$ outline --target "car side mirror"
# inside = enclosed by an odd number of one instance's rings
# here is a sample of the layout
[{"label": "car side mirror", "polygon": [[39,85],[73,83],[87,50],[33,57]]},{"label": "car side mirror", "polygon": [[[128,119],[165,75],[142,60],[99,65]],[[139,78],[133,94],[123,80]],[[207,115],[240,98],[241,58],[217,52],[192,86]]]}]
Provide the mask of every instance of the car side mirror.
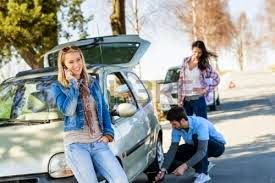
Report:
[{"label": "car side mirror", "polygon": [[130,117],[134,115],[137,111],[137,109],[135,105],[128,103],[122,103],[118,105],[111,113],[112,116],[128,117]]}]

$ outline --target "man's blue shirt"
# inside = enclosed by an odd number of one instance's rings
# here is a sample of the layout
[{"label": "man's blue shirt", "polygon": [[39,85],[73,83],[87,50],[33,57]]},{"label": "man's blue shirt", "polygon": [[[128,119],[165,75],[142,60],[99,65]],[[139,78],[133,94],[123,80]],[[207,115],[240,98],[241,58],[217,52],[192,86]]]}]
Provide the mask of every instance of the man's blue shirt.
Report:
[{"label": "man's blue shirt", "polygon": [[188,116],[188,119],[189,127],[188,131],[181,129],[180,130],[173,128],[172,131],[172,142],[178,143],[179,142],[181,137],[184,139],[185,143],[189,144],[193,144],[192,136],[195,134],[199,135],[198,136],[198,140],[209,140],[209,138],[212,138],[220,142],[225,144],[226,143],[224,138],[223,138],[222,134],[217,131],[212,123],[208,120],[204,118],[195,116]]}]

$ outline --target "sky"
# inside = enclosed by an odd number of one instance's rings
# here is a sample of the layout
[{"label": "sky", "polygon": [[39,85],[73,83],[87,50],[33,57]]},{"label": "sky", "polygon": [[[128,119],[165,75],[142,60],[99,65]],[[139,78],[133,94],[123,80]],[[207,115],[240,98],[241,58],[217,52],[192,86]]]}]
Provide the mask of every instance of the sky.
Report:
[{"label": "sky", "polygon": [[[162,16],[151,17],[152,23],[145,26],[147,33],[141,32],[140,36],[145,39],[150,41],[151,45],[143,57],[140,63],[141,65],[141,78],[148,80],[157,80],[164,79],[166,71],[169,67],[180,65],[184,57],[189,56],[191,53],[190,42],[178,28],[175,15],[166,11]],[[102,3],[104,1],[98,0],[87,0],[83,6],[85,12],[92,9],[94,14],[94,21],[89,24],[89,31],[92,35],[92,37],[112,34],[109,22],[109,17],[111,13],[111,8],[106,8],[106,4]],[[249,19],[254,19],[263,5],[263,0],[229,0],[229,10],[232,17],[236,19],[242,11],[246,12]],[[225,70],[238,69],[237,63],[232,62],[233,55],[227,52],[222,52],[219,56],[219,63],[221,68]],[[150,1],[146,0],[141,1],[137,1],[141,7],[146,7]],[[155,4],[162,4],[166,0],[155,0]],[[126,33],[134,33],[128,28]],[[156,24],[156,28],[152,28],[152,24]],[[141,14],[147,10],[141,9]],[[169,0],[173,2],[177,0]],[[111,2],[108,6],[111,7]]]},{"label": "sky", "polygon": [[[176,21],[176,17],[172,11],[165,12],[163,8],[167,9],[168,8],[161,5],[165,4],[166,0],[139,0],[138,2],[140,6],[140,13],[144,15],[144,12],[150,11],[154,12],[150,16],[149,22],[144,25],[146,30],[141,32],[140,36],[145,39],[151,42],[151,44],[141,61],[141,78],[148,80],[159,80],[164,79],[167,69],[173,66],[180,65],[184,57],[191,55],[190,40],[189,42],[182,31],[178,28],[179,26]],[[88,24],[88,30],[91,37],[103,36],[112,34],[111,30],[109,17],[111,13],[111,0],[86,0],[82,7],[86,16],[88,16],[91,12],[94,16],[94,20]],[[244,10],[247,14],[249,19],[253,19],[263,6],[263,0],[229,0],[229,10],[232,17],[236,18]],[[227,70],[239,68],[236,63],[232,62],[233,57],[230,53],[224,52],[219,57],[219,64],[221,68]],[[14,73],[29,68],[25,65],[21,63],[20,68],[14,70]],[[133,34],[134,32],[128,26],[127,31],[128,34]],[[78,40],[78,36],[73,36],[70,41]],[[11,66],[7,65],[0,72],[7,70]],[[64,39],[60,39],[59,43],[68,42]],[[169,2],[178,2],[178,0],[169,0]],[[8,76],[12,75],[12,72],[8,72]],[[15,65],[14,63],[10,63]]]},{"label": "sky", "polygon": [[242,11],[246,12],[246,13],[250,19],[255,18],[256,14],[259,13],[259,9],[263,9],[263,0],[229,0],[229,9],[232,16],[238,16]]}]

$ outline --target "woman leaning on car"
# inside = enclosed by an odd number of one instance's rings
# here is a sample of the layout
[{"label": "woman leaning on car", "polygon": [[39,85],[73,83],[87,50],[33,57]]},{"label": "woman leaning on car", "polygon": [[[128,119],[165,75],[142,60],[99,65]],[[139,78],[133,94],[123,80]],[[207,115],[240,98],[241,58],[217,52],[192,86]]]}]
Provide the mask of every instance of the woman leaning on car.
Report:
[{"label": "woman leaning on car", "polygon": [[213,53],[207,50],[203,41],[198,40],[192,43],[192,56],[185,58],[182,65],[180,70],[180,74],[178,86],[178,105],[184,107],[188,116],[192,116],[194,112],[198,116],[203,117],[207,119],[207,106],[206,101],[208,96],[210,92],[212,92],[219,83],[220,79],[217,73],[211,66],[209,62],[210,57],[218,57]]},{"label": "woman leaning on car", "polygon": [[88,75],[82,51],[77,46],[69,46],[60,50],[58,57],[58,81],[52,85],[52,89],[56,104],[59,111],[64,114],[64,141],[66,161],[73,172],[76,178],[79,183],[94,183],[98,182],[95,169],[110,183],[128,183],[127,177],[123,169],[114,155],[109,148],[108,143],[113,141],[114,133],[111,123],[111,118],[97,80],[93,79]]}]

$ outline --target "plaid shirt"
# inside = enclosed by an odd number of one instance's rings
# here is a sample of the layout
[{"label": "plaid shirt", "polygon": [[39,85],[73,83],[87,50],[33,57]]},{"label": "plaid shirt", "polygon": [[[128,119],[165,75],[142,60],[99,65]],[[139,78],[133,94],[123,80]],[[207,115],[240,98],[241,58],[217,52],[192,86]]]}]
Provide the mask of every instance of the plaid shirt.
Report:
[{"label": "plaid shirt", "polygon": [[[209,100],[208,97],[210,92],[214,91],[215,87],[219,84],[220,80],[219,76],[215,70],[210,66],[209,67],[202,71],[200,71],[200,81],[202,88],[204,88],[208,91],[205,93],[205,97],[207,101]],[[179,79],[178,84],[178,104],[181,105],[183,104],[183,101],[186,94],[186,85],[188,80],[186,80],[186,76],[185,71],[187,67],[187,63],[190,61],[191,57],[186,57],[183,62],[182,66],[181,67]]]}]

